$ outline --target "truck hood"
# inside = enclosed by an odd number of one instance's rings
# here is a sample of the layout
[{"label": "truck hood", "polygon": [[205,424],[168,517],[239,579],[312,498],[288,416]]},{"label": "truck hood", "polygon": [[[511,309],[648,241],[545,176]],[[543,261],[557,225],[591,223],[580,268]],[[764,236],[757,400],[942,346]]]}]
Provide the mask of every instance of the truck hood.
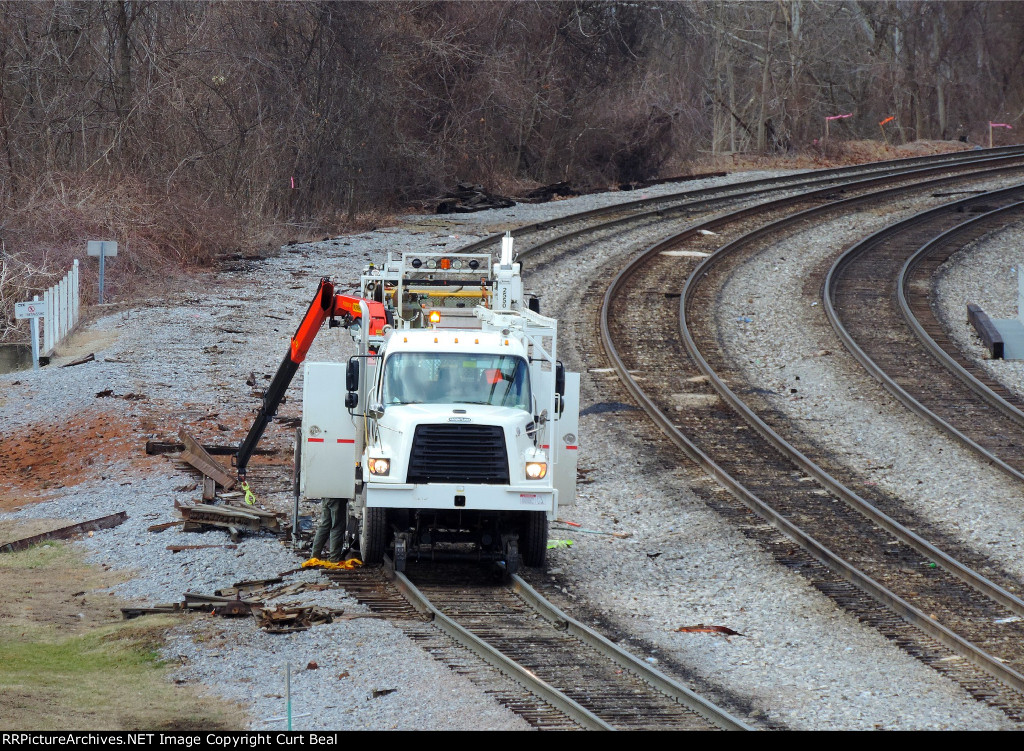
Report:
[{"label": "truck hood", "polygon": [[413,404],[388,406],[380,419],[376,421],[376,429],[372,432],[374,439],[366,448],[367,457],[387,457],[391,463],[391,471],[387,477],[374,479],[384,483],[404,482],[407,476],[408,462],[417,429],[419,425],[488,426],[499,427],[504,437],[505,450],[509,463],[510,479],[513,484],[523,481],[523,457],[529,453],[532,457],[537,451],[532,434],[526,430],[533,421],[532,415],[520,409],[482,405],[451,403],[447,404]]},{"label": "truck hood", "polygon": [[388,406],[379,424],[398,430],[424,423],[473,423],[504,426],[525,425],[532,420],[531,415],[523,410],[506,407],[458,403],[460,404],[413,404]]}]

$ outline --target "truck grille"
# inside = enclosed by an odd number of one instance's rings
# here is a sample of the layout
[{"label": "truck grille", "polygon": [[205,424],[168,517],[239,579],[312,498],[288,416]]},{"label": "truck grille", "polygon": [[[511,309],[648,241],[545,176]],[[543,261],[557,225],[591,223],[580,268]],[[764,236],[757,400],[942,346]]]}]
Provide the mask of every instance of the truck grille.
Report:
[{"label": "truck grille", "polygon": [[417,426],[414,435],[407,480],[411,483],[445,483],[460,482],[480,484],[509,484],[509,468],[504,434],[501,426],[471,425],[428,424]]}]

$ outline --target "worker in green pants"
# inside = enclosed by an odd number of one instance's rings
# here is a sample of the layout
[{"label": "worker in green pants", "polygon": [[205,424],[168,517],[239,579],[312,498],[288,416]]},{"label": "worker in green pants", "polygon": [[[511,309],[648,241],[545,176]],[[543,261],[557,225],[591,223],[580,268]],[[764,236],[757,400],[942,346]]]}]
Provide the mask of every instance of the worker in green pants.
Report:
[{"label": "worker in green pants", "polygon": [[342,549],[346,527],[346,504],[345,499],[337,498],[327,498],[322,501],[320,520],[314,539],[311,554],[311,558],[319,558],[324,550],[325,544],[329,542],[327,549],[328,560],[336,562],[341,559]]}]

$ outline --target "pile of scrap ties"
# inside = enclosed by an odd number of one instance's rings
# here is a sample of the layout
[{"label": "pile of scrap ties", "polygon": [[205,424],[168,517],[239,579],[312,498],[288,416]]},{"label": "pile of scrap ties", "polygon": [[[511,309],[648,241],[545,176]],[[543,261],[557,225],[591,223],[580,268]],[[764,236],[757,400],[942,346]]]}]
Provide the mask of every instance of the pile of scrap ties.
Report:
[{"label": "pile of scrap ties", "polygon": [[334,618],[343,614],[344,610],[310,606],[294,606],[278,605],[273,608],[264,607],[264,602],[273,598],[297,594],[304,591],[318,591],[329,588],[330,584],[314,584],[302,582],[282,585],[282,577],[268,579],[240,582],[230,587],[218,590],[212,595],[186,591],[181,602],[144,607],[126,607],[121,609],[124,619],[132,619],[146,614],[175,613],[189,611],[208,612],[224,617],[255,617],[261,627],[269,633],[281,634],[307,630],[314,625],[333,622]]}]

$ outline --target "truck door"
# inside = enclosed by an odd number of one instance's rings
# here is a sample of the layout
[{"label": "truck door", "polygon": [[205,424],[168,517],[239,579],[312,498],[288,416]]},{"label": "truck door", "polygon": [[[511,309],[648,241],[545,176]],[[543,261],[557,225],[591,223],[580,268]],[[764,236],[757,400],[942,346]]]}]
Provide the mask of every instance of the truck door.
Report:
[{"label": "truck door", "polygon": [[557,491],[557,501],[559,506],[571,505],[575,503],[579,441],[578,429],[579,409],[580,374],[567,372],[565,376],[565,393],[563,397],[564,408],[554,424],[550,442],[557,445],[557,454],[554,469],[554,485]]},{"label": "truck door", "polygon": [[362,452],[362,433],[356,426],[363,420],[361,413],[351,417],[344,404],[346,393],[346,364],[306,362],[304,370],[301,442],[300,493],[308,498],[355,498],[355,465]]}]

